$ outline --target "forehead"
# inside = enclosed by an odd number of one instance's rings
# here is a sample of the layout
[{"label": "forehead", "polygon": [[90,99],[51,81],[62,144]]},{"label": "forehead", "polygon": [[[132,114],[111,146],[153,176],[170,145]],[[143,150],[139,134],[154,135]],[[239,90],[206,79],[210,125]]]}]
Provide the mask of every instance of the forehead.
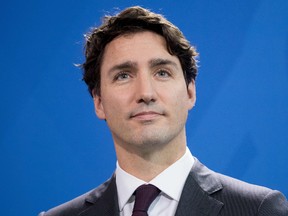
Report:
[{"label": "forehead", "polygon": [[147,64],[151,59],[162,58],[168,59],[175,62],[176,64],[180,64],[179,60],[176,56],[172,56],[168,51],[167,46],[165,39],[161,36],[155,33],[148,31],[143,31],[145,32],[140,32],[122,35],[117,37],[106,45],[102,59],[101,70],[109,69],[109,67],[113,67],[114,64],[120,64],[125,61],[129,61],[136,62],[140,65],[143,64]]}]

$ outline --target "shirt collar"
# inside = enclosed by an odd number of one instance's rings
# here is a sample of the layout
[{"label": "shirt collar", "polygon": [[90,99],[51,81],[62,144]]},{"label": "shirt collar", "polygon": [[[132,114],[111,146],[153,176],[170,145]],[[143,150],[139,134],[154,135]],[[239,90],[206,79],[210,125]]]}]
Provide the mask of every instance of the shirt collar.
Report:
[{"label": "shirt collar", "polygon": [[144,184],[146,184],[147,183],[133,176],[122,169],[119,165],[118,161],[117,160],[116,169],[116,181],[118,197],[119,207],[119,208],[121,212],[124,206],[137,188],[141,185]]},{"label": "shirt collar", "polygon": [[[186,147],[186,151],[184,155],[174,163],[170,166],[149,182],[149,183],[154,185],[160,189],[164,193],[170,197],[170,198],[179,202],[182,191],[187,177],[194,163],[194,159],[188,147]],[[119,207],[121,212],[124,206],[129,200],[132,195],[136,189],[138,187],[143,184],[148,184],[142,180],[135,177],[126,172],[120,167],[117,161],[116,168],[116,182],[118,195]],[[177,178],[174,177],[177,176]]]}]

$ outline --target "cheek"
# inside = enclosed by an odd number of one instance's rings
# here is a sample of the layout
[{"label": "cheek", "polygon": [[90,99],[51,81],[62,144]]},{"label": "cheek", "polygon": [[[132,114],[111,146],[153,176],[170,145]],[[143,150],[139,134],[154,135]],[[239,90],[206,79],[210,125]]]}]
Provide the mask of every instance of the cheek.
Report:
[{"label": "cheek", "polygon": [[109,117],[111,117],[115,118],[120,117],[120,115],[128,109],[127,102],[127,100],[124,94],[115,93],[116,91],[111,92],[113,93],[107,94],[103,94],[102,97],[102,102],[105,114],[106,114],[106,118],[109,119]]},{"label": "cheek", "polygon": [[117,100],[116,99],[118,98],[110,97],[108,98],[107,98],[103,101],[103,105],[104,111],[106,115],[107,119],[108,118],[112,115],[116,113],[114,112],[118,109],[116,108],[120,108],[120,107]]},{"label": "cheek", "polygon": [[169,95],[170,95],[169,97],[171,98],[171,102],[177,107],[174,108],[178,108],[183,109],[187,107],[188,99],[187,89],[182,87],[183,88],[178,88],[178,89],[176,88],[172,89],[172,90]]}]

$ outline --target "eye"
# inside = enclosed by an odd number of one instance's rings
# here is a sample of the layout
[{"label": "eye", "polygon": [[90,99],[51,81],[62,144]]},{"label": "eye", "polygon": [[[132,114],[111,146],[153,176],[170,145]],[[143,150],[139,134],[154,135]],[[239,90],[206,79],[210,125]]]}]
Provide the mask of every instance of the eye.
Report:
[{"label": "eye", "polygon": [[125,72],[121,72],[117,74],[114,78],[115,81],[120,81],[128,79],[131,77],[129,73]]},{"label": "eye", "polygon": [[171,76],[169,71],[165,69],[161,69],[156,72],[156,76],[160,77],[161,78],[167,78]]}]

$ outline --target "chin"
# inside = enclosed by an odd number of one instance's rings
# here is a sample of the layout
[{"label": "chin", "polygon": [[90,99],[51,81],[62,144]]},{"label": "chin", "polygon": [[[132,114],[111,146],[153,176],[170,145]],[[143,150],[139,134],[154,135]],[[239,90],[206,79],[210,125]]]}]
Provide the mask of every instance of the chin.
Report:
[{"label": "chin", "polygon": [[159,132],[156,136],[155,134],[152,136],[146,136],[136,137],[134,144],[135,145],[145,149],[149,149],[153,148],[154,149],[160,147],[165,146],[166,143],[170,143],[168,142],[170,141],[167,136],[163,135],[160,133]]}]

